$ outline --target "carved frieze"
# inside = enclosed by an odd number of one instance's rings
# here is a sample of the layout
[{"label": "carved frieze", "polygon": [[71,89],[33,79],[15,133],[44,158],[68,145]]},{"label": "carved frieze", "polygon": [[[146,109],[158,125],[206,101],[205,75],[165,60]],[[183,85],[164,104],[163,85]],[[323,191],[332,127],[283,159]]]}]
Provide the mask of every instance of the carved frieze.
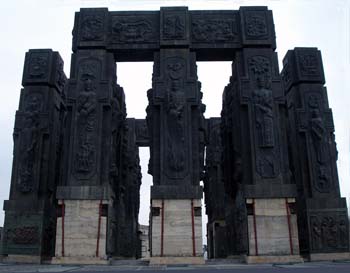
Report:
[{"label": "carved frieze", "polygon": [[238,38],[238,33],[236,17],[231,15],[229,18],[222,18],[222,16],[217,16],[191,15],[191,29],[192,35],[191,37],[192,43],[214,43],[221,42],[228,43],[236,41]]},{"label": "carved frieze", "polygon": [[310,235],[311,243],[311,250],[314,252],[329,252],[342,250],[346,250],[348,245],[349,240],[348,231],[348,227],[347,223],[348,221],[346,213],[334,212],[322,212],[318,213],[312,213],[309,217],[309,221],[311,236]]},{"label": "carved frieze", "polygon": [[120,44],[137,43],[156,43],[159,39],[159,22],[156,21],[160,19],[156,16],[130,16],[116,15],[111,17],[111,42]]},{"label": "carved frieze", "polygon": [[24,227],[19,227],[13,228],[7,231],[9,242],[14,243],[12,244],[29,245],[38,244],[39,242],[39,228],[35,226],[22,226]]}]

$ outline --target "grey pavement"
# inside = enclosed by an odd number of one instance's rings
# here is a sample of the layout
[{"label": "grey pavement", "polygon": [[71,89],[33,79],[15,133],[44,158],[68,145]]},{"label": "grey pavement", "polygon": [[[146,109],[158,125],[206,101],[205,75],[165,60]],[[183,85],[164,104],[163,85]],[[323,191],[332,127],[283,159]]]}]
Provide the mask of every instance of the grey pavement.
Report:
[{"label": "grey pavement", "polygon": [[66,272],[85,272],[89,273],[106,272],[119,272],[117,273],[136,271],[145,271],[148,273],[166,270],[170,271],[173,273],[186,271],[190,271],[192,273],[203,272],[208,273],[212,272],[223,273],[229,272],[238,273],[267,273],[271,272],[282,273],[298,272],[315,273],[350,273],[350,261],[345,262],[317,262],[294,264],[261,264],[257,265],[237,264],[213,264],[197,266],[184,265],[162,266],[151,266],[123,265],[113,266],[104,265],[106,266],[78,265],[74,266],[70,265],[65,266],[55,265],[30,265],[8,264],[0,264],[0,272],[13,273],[30,273],[39,272],[43,273]]}]

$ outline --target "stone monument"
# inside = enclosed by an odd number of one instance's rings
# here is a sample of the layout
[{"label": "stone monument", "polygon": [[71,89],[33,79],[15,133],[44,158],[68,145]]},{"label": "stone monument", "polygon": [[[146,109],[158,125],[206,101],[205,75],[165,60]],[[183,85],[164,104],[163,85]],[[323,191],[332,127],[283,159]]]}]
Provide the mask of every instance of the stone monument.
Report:
[{"label": "stone monument", "polygon": [[[153,176],[149,233],[150,264],[188,263],[203,264],[201,203],[203,191],[199,181],[203,181],[206,206],[209,258],[242,257],[247,263],[286,262],[299,262],[303,260],[349,259],[349,223],[345,199],[340,196],[336,162],[337,155],[332,114],[329,108],[320,52],[315,48],[294,48],[285,56],[283,72],[279,73],[272,12],[265,7],[242,7],[238,10],[190,10],[186,7],[165,7],[157,11],[110,11],[106,8],[84,8],[75,14],[70,79],[63,74],[63,62],[58,53],[48,49],[31,49],[26,55],[20,101],[14,128],[14,152],[10,196],[4,203],[5,219],[2,246],[5,261],[68,263],[108,263],[110,259],[141,258],[138,216],[140,203],[141,170],[138,147],[150,147],[149,173]],[[124,89],[117,84],[117,63],[126,61],[154,61],[152,87],[147,93],[149,103],[144,120],[127,117]],[[196,61],[232,61],[232,75],[224,91],[221,117],[205,119],[201,88],[197,75]]]}]

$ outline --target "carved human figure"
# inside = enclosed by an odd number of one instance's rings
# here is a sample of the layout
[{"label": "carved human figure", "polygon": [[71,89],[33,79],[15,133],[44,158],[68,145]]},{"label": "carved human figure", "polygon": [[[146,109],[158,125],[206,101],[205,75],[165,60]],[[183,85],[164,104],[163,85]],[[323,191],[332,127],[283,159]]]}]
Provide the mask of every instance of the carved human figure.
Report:
[{"label": "carved human figure", "polygon": [[181,89],[178,81],[172,81],[170,89],[168,94],[167,113],[168,113],[167,118],[169,142],[168,144],[169,152],[168,157],[171,168],[175,171],[179,171],[183,169],[184,165],[184,140],[184,110],[185,104],[184,93]]},{"label": "carved human figure", "polygon": [[347,236],[349,235],[346,224],[347,222],[346,217],[340,217],[338,227],[338,241],[340,246],[342,247],[346,247],[348,244],[349,237]]},{"label": "carved human figure", "polygon": [[78,151],[76,155],[76,171],[81,172],[90,172],[94,161],[94,146],[92,140],[93,135],[96,125],[96,110],[97,102],[94,84],[95,78],[93,74],[89,73],[82,74],[81,80],[83,84],[83,88],[79,95],[77,105],[77,120],[79,139]]},{"label": "carved human figure", "polygon": [[185,141],[184,131],[185,113],[185,106],[186,102],[185,95],[183,88],[183,71],[184,65],[181,61],[176,59],[171,59],[173,60],[169,60],[167,67],[168,77],[168,85],[166,107],[167,114],[168,142],[168,156],[169,164],[170,168],[174,171],[180,171],[184,169],[185,153],[184,143]]},{"label": "carved human figure", "polygon": [[317,250],[322,249],[322,233],[321,229],[319,225],[318,219],[314,216],[312,216],[311,219],[311,228],[312,248],[313,250]]},{"label": "carved human figure", "polygon": [[311,113],[310,126],[312,139],[317,161],[322,164],[326,163],[327,159],[326,154],[327,147],[326,130],[324,126],[322,118],[318,109],[314,109]]},{"label": "carved human figure", "polygon": [[20,154],[22,158],[20,162],[19,173],[19,178],[18,182],[20,191],[23,192],[28,192],[32,190],[33,186],[33,175],[34,169],[35,153],[38,141],[39,133],[39,114],[41,107],[41,102],[39,97],[35,94],[28,97],[26,107],[25,107],[23,128],[21,134],[21,143]]},{"label": "carved human figure", "polygon": [[337,228],[334,220],[333,217],[325,216],[327,217],[323,217],[321,225],[322,234],[323,246],[324,246],[328,248],[335,248],[337,244],[337,237],[336,239]]},{"label": "carved human figure", "polygon": [[273,108],[273,101],[272,92],[269,88],[270,88],[269,83],[269,79],[266,78],[266,75],[262,75],[257,78],[257,88],[253,94],[253,98],[255,113],[256,122],[256,126],[259,132],[259,147],[274,147],[274,141]]}]

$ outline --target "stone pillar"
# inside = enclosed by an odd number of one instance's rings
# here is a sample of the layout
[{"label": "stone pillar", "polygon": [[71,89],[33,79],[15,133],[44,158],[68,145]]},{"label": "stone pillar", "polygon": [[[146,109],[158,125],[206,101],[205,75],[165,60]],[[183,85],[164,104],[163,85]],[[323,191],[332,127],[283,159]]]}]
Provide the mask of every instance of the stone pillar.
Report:
[{"label": "stone pillar", "polygon": [[54,254],[56,222],[56,206],[55,191],[60,175],[59,171],[62,143],[62,133],[65,110],[64,97],[64,86],[66,82],[66,77],[63,71],[63,62],[58,52],[47,49],[34,49],[26,53],[21,93],[18,111],[16,113],[13,137],[14,141],[13,162],[10,193],[9,200],[5,200],[4,204],[5,216],[3,246],[3,254],[7,256],[4,261],[13,262],[39,263],[44,259],[50,259]]},{"label": "stone pillar", "polygon": [[[275,40],[273,23],[271,11],[263,7],[247,7],[240,9],[243,48],[236,52],[232,68],[232,76],[229,84],[225,89],[222,115],[223,135],[225,187],[227,195],[226,220],[228,243],[228,255],[247,255],[246,262],[263,262],[300,261],[298,246],[298,233],[293,228],[296,224],[293,207],[295,202],[296,188],[292,180],[289,168],[287,142],[285,98],[279,75],[277,55],[274,51],[275,47]],[[280,231],[271,235],[270,223]]]},{"label": "stone pillar", "polygon": [[149,173],[153,175],[153,185],[151,189],[151,217],[150,222],[151,242],[151,263],[203,263],[202,250],[201,207],[202,189],[199,184],[203,170],[203,153],[201,149],[201,124],[204,109],[201,100],[200,84],[197,80],[196,63],[195,53],[191,53],[189,49],[189,17],[187,8],[162,8],[160,13],[161,29],[160,33],[161,41],[161,50],[154,55],[154,68],[152,89],[148,91],[149,103],[147,111],[147,119],[150,141],[150,154]]},{"label": "stone pillar", "polygon": [[206,151],[204,189],[206,208],[206,213],[208,216],[208,258],[222,258],[226,257],[226,239],[225,216],[225,194],[224,181],[222,169],[222,156],[221,125],[221,118],[211,118],[207,120],[208,135]]},{"label": "stone pillar", "polygon": [[328,104],[327,91],[324,86],[325,82],[321,54],[317,48],[297,48],[289,50],[283,61],[284,66],[282,74],[288,106],[288,122],[290,134],[289,140],[291,160],[291,167],[298,189],[297,205],[300,240],[300,251],[311,260],[322,260],[349,259],[349,223],[346,202],[346,198],[341,198],[340,194],[336,160],[337,162],[337,152],[334,133],[334,126],[332,112]]},{"label": "stone pillar", "polygon": [[[116,84],[116,64],[113,54],[106,50],[106,37],[108,18],[108,9],[82,9],[76,15],[73,33],[73,51],[71,65],[71,73],[67,90],[67,109],[66,126],[64,142],[64,158],[62,166],[62,176],[57,192],[61,213],[57,222],[57,228],[60,232],[56,235],[56,263],[74,262],[99,263],[105,263],[108,255],[113,255],[115,250],[112,245],[116,236],[117,228],[115,224],[115,203],[120,192],[115,191],[121,188],[115,184],[119,182],[120,166],[120,159],[118,155],[125,116],[124,94],[123,89]],[[107,234],[107,225],[110,229]]]}]

